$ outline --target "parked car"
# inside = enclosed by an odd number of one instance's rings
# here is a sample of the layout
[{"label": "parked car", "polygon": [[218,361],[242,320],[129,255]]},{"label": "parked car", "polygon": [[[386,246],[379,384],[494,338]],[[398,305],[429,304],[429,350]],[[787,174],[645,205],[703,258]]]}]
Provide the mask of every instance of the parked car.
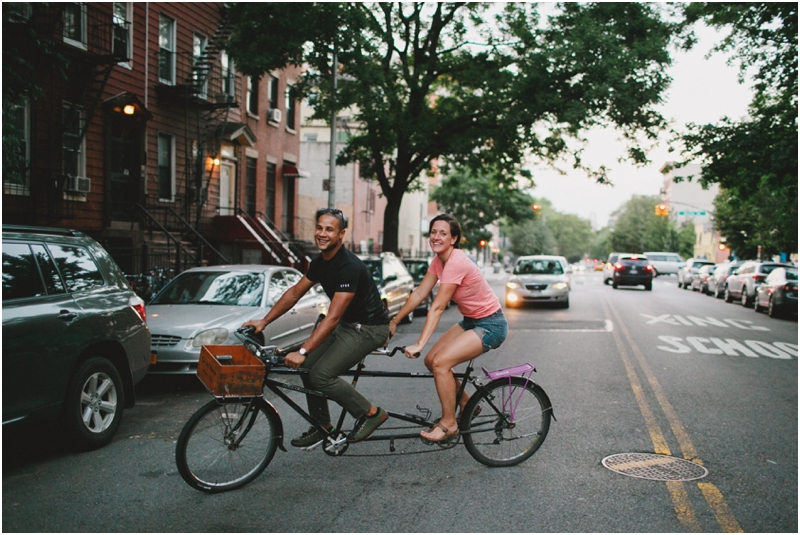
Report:
[{"label": "parked car", "polygon": [[780,317],[790,313],[798,314],[798,267],[777,267],[767,276],[763,284],[758,286],[754,303],[755,312],[766,310],[770,317]]},{"label": "parked car", "polygon": [[620,286],[635,286],[642,285],[646,291],[652,291],[652,280],[654,276],[654,270],[647,257],[643,255],[620,254],[614,266],[612,282],[612,286],[615,290]]},{"label": "parked car", "polygon": [[[263,318],[283,293],[300,280],[302,274],[293,268],[267,265],[232,265],[192,268],[183,272],[171,281],[148,305],[149,325],[152,332],[152,361],[150,374],[195,374],[202,345],[227,345],[240,343],[233,333],[246,321]],[[290,311],[268,325],[260,334],[262,343],[278,345],[283,348],[294,348],[302,344],[310,335],[317,324],[327,313],[330,302],[320,285],[315,285]]]},{"label": "parked car", "polygon": [[641,254],[646,256],[653,267],[654,273],[656,277],[662,275],[677,275],[679,271],[684,265],[684,261],[677,253],[667,252],[645,252]]},{"label": "parked car", "polygon": [[48,423],[54,420],[63,427],[70,442],[79,449],[86,450],[102,447],[111,441],[121,422],[124,409],[134,407],[135,398],[134,385],[146,376],[149,364],[150,333],[147,327],[144,301],[134,293],[118,266],[97,242],[81,232],[61,229],[4,225],[2,245],[3,425],[27,422]]},{"label": "parked car", "polygon": [[677,275],[679,288],[689,289],[692,279],[702,266],[707,265],[714,265],[714,262],[704,259],[693,258],[685,261],[683,267],[679,270]]},{"label": "parked car", "polygon": [[691,291],[699,291],[704,294],[708,294],[708,281],[716,268],[716,265],[703,265],[693,276],[690,285]]},{"label": "parked car", "polygon": [[[427,273],[431,259],[422,257],[416,258],[407,257],[401,260],[413,278],[415,283],[415,288],[419,285]],[[429,296],[414,310],[418,313],[427,313],[432,305],[440,286],[438,280]],[[449,308],[451,303],[449,301],[446,308]]]},{"label": "parked car", "polygon": [[775,269],[779,267],[794,267],[791,265],[771,262],[747,261],[740,265],[735,271],[726,281],[725,294],[725,302],[732,302],[737,299],[744,307],[749,307],[753,306],[757,289],[765,280],[768,275]]},{"label": "parked car", "polygon": [[609,254],[607,262],[603,266],[602,273],[603,281],[605,285],[611,284],[613,277],[614,267],[621,253],[617,252],[613,252]]},{"label": "parked car", "polygon": [[540,255],[522,256],[517,259],[511,275],[506,284],[505,303],[508,308],[520,306],[526,303],[536,303],[547,302],[558,303],[563,308],[569,308],[570,279],[568,275],[569,269],[565,258],[560,256]]},{"label": "parked car", "polygon": [[733,261],[720,264],[718,264],[712,276],[708,280],[708,289],[709,295],[712,295],[717,298],[722,298],[724,295],[726,281],[735,269],[739,267],[742,263],[741,261]]},{"label": "parked car", "polygon": [[[415,287],[415,281],[403,263],[392,252],[384,252],[379,255],[367,256],[360,256],[369,270],[380,292],[383,303],[391,317],[398,313],[408,297]],[[413,311],[404,318],[403,323],[412,323],[414,315]]]}]

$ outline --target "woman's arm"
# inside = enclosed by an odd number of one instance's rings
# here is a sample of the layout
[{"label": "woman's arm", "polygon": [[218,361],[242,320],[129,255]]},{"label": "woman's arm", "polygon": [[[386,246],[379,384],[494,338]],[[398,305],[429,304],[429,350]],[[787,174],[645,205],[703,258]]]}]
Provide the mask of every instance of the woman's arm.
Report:
[{"label": "woman's arm", "polygon": [[416,358],[430,339],[435,331],[442,315],[458,286],[455,284],[442,284],[431,307],[428,312],[424,326],[417,343],[406,347],[405,353],[408,358]]},{"label": "woman's arm", "polygon": [[409,296],[400,311],[391,319],[390,324],[391,335],[393,335],[397,325],[406,316],[418,307],[422,302],[431,292],[435,285],[438,279],[432,272],[428,271],[419,285]]}]

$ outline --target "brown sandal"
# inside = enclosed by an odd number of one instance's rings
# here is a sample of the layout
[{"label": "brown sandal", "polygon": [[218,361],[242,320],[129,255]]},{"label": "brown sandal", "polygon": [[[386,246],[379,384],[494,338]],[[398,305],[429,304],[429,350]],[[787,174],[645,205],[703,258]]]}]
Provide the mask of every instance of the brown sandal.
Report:
[{"label": "brown sandal", "polygon": [[432,428],[431,431],[435,430],[437,427],[443,431],[444,435],[438,439],[428,438],[420,434],[421,438],[429,442],[436,443],[445,442],[458,437],[459,435],[459,430],[457,426],[453,431],[449,430],[441,424],[438,424]]}]

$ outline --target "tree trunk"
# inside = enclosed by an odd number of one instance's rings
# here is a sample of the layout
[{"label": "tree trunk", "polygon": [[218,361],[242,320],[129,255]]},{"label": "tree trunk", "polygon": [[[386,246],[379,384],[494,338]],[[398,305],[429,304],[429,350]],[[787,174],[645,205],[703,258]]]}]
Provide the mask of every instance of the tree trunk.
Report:
[{"label": "tree trunk", "polygon": [[387,204],[384,214],[383,237],[382,251],[386,252],[391,252],[398,254],[399,213],[404,191],[399,191],[393,188],[386,194]]}]

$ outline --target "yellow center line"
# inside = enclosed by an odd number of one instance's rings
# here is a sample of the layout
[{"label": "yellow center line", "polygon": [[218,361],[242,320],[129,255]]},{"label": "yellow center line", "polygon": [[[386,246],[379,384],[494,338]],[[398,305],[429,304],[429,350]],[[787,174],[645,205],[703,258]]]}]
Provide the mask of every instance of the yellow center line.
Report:
[{"label": "yellow center line", "polygon": [[[655,453],[671,456],[670,451],[663,433],[654,416],[645,395],[641,384],[617,329],[613,329],[612,333],[627,373],[633,391],[652,441]],[[678,520],[687,531],[694,532],[702,531],[690,503],[687,492],[682,482],[667,482],[667,488],[673,502],[673,507]],[[610,316],[609,311],[610,304],[604,298],[603,306],[607,316]]]},{"label": "yellow center line", "polygon": [[[689,436],[652,371],[643,354],[628,331],[620,315],[606,297],[603,302],[606,313],[610,309],[616,320],[619,328],[612,331],[613,332],[627,369],[630,364],[627,354],[622,347],[622,343],[617,334],[618,330],[622,331],[648,381],[654,394],[668,421],[685,459],[703,465],[701,460]],[[730,512],[721,492],[713,484],[706,482],[698,482],[699,487],[723,531],[728,533],[743,532],[742,528]],[[681,483],[681,491],[673,489],[678,482],[670,482],[674,485],[668,484],[678,518],[681,520],[681,511],[675,498],[681,501],[680,493],[687,500],[686,504],[692,519],[695,514],[688,505],[688,497]],[[634,391],[642,389],[637,377],[636,381],[638,386],[634,387]],[[660,440],[664,440],[663,435],[659,427]],[[681,510],[685,506],[680,504]],[[627,376],[631,376],[630,370]],[[654,446],[658,446],[654,440]]]}]

